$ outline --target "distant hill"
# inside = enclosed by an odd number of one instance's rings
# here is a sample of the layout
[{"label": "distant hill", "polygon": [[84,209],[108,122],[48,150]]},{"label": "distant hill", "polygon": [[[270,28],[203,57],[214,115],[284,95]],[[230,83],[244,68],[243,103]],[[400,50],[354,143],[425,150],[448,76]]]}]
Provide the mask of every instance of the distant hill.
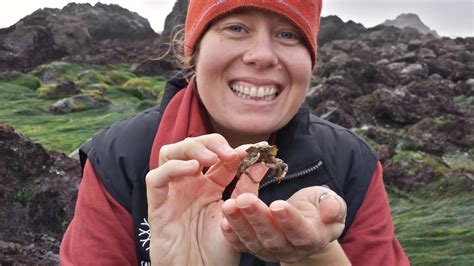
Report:
[{"label": "distant hill", "polygon": [[389,26],[393,26],[402,29],[406,27],[409,27],[417,29],[420,33],[425,34],[431,34],[436,37],[438,38],[440,37],[436,31],[432,30],[422,22],[418,15],[410,13],[406,14],[402,14],[398,16],[395,20],[388,20],[388,19],[381,25]]}]

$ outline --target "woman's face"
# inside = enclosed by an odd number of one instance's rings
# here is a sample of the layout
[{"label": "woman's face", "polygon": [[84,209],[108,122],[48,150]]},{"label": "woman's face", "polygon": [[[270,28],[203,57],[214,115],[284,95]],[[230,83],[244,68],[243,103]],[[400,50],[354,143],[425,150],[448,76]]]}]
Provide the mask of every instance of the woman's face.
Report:
[{"label": "woman's face", "polygon": [[299,29],[283,17],[267,12],[252,10],[247,10],[225,16],[212,24],[201,40],[196,65],[196,79],[199,95],[210,116],[215,130],[225,136],[230,142],[266,140],[270,134],[286,125],[303,103],[310,80],[312,69],[312,64],[309,52],[303,42],[303,36]]}]

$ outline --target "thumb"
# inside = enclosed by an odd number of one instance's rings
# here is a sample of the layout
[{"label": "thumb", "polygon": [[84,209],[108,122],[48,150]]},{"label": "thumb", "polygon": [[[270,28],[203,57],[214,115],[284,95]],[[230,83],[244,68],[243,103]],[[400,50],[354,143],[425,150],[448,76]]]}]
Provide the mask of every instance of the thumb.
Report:
[{"label": "thumb", "polygon": [[345,201],[339,196],[333,192],[328,190],[320,194],[318,202],[319,207],[320,211],[320,215],[323,222],[327,224],[332,223],[345,223],[347,208]]}]

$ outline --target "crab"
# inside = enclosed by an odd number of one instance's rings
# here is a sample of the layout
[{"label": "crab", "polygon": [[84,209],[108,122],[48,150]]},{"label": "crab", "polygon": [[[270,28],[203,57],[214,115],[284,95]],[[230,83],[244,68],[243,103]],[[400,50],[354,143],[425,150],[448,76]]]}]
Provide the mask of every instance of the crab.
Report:
[{"label": "crab", "polygon": [[282,160],[276,157],[278,149],[275,145],[270,145],[266,142],[260,142],[253,145],[246,149],[247,155],[238,166],[237,177],[239,177],[244,173],[250,178],[253,183],[259,183],[251,175],[247,170],[250,166],[260,162],[265,164],[267,167],[273,171],[274,177],[279,183],[283,180],[288,170],[288,165]]}]

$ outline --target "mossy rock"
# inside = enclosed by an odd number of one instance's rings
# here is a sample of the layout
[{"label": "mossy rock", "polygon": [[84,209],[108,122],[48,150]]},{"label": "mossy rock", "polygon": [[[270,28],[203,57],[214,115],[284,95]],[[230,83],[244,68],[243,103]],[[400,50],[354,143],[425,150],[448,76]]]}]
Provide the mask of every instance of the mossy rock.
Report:
[{"label": "mossy rock", "polygon": [[92,84],[100,84],[104,78],[103,74],[98,72],[91,69],[88,69],[78,74],[74,79],[79,88],[83,89]]},{"label": "mossy rock", "polygon": [[105,81],[107,84],[114,85],[121,85],[125,83],[131,79],[137,78],[137,76],[133,73],[128,71],[118,70],[112,70],[108,72],[107,72],[105,77]]},{"label": "mossy rock", "polygon": [[65,114],[73,112],[78,112],[93,109],[101,108],[111,103],[100,95],[94,94],[84,94],[82,95],[78,95],[60,100],[53,104],[49,109],[51,113],[58,114]]},{"label": "mossy rock", "polygon": [[453,97],[453,100],[458,107],[465,110],[472,108],[474,108],[474,96],[470,96],[460,95],[461,96],[457,96]]},{"label": "mossy rock", "polygon": [[128,92],[133,96],[138,98],[142,100],[145,99],[160,99],[163,93],[165,85],[165,79],[161,77],[141,77],[135,78],[129,80],[123,84],[119,89],[123,91]]},{"label": "mossy rock", "polygon": [[387,183],[402,189],[413,190],[432,182],[449,176],[449,172],[450,170],[447,164],[440,158],[424,152],[414,151],[398,150],[395,154],[385,165],[385,171],[384,178]]},{"label": "mossy rock", "polygon": [[87,67],[80,65],[76,64],[72,64],[65,62],[52,62],[52,63],[41,65],[29,72],[29,74],[33,75],[37,77],[41,80],[43,84],[59,83],[66,80],[72,80],[80,73],[88,69]]},{"label": "mossy rock", "polygon": [[464,152],[458,151],[458,152],[447,154],[443,156],[444,161],[448,164],[451,169],[456,170],[463,170],[468,171],[474,174],[474,148],[473,148],[466,152]]},{"label": "mossy rock", "polygon": [[56,88],[57,84],[53,83],[51,84],[45,84],[38,88],[37,91],[37,92],[41,98],[48,98],[48,96],[46,95],[50,95],[51,91],[52,91]]},{"label": "mossy rock", "polygon": [[41,86],[41,82],[40,81],[37,77],[30,75],[17,71],[13,71],[11,72],[5,72],[1,74],[0,75],[0,82],[4,81],[3,82],[12,84],[28,88],[28,89],[35,90]]}]

